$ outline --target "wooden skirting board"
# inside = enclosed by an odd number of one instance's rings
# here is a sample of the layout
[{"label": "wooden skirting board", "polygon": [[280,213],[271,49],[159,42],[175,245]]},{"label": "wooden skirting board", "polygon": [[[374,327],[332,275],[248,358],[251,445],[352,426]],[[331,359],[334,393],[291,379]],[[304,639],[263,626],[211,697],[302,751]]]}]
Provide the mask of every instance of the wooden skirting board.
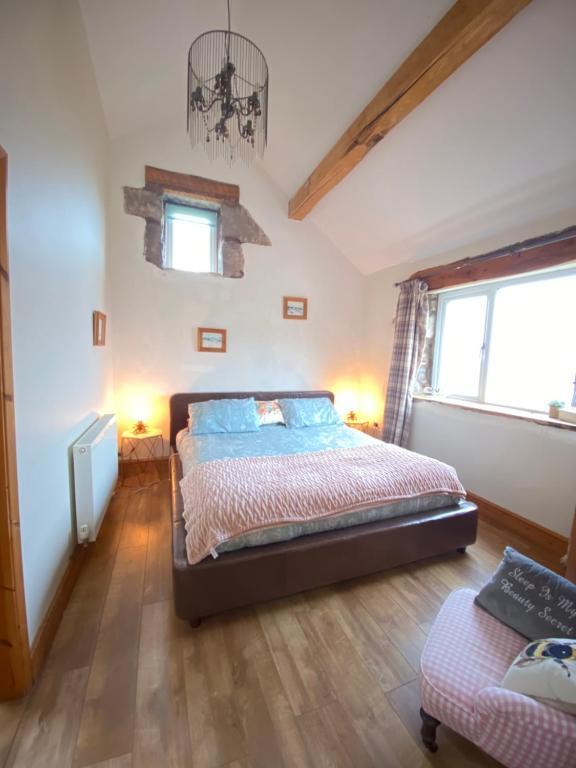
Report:
[{"label": "wooden skirting board", "polygon": [[77,545],[69,561],[66,569],[34,641],[31,650],[33,677],[37,679],[50,649],[71,594],[89,551],[89,546]]},{"label": "wooden skirting board", "polygon": [[559,558],[565,555],[568,547],[568,538],[498,505],[478,495],[468,491],[467,498],[478,505],[480,519],[519,534],[530,541],[544,546],[557,553]]}]

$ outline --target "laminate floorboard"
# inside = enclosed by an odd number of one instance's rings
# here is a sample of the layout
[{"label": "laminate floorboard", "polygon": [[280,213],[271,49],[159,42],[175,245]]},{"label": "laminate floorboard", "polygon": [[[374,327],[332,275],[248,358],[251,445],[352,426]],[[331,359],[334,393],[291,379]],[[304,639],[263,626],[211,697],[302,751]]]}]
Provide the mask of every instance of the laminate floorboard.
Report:
[{"label": "laminate floorboard", "polygon": [[169,485],[165,478],[140,491],[134,484],[121,486],[111,505],[100,534],[83,567],[41,677],[26,700],[0,705],[0,765],[12,768],[342,768],[494,768],[495,762],[445,726],[438,730],[440,750],[432,757],[420,743],[418,677],[420,655],[433,619],[446,596],[456,587],[481,587],[499,562],[504,545],[511,544],[549,565],[556,565],[553,553],[489,523],[480,523],[478,542],[463,555],[451,554],[211,618],[194,630],[174,616],[171,595],[171,539]]},{"label": "laminate floorboard", "polygon": [[26,705],[26,699],[21,699],[14,701],[0,702],[0,766],[4,765],[22,718]]}]

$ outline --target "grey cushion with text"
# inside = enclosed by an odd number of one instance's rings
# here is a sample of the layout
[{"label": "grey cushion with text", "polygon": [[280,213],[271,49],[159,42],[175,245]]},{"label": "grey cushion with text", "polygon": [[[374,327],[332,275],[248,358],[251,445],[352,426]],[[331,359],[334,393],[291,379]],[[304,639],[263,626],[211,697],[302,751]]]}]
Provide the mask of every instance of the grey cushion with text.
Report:
[{"label": "grey cushion with text", "polygon": [[510,547],[506,547],[503,559],[489,583],[485,585],[475,599],[475,603],[484,609],[493,616],[522,635],[530,639],[538,639],[550,637],[563,638],[576,638],[576,586],[545,567],[518,552]]}]

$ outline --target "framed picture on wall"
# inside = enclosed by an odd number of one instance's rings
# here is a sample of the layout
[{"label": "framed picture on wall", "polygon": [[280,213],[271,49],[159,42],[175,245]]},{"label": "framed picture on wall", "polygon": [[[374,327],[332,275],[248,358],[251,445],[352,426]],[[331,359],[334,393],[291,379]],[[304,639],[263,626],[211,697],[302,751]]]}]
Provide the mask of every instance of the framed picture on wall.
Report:
[{"label": "framed picture on wall", "polygon": [[297,297],[284,297],[283,298],[283,319],[292,319],[307,320],[307,315],[308,302],[307,298]]},{"label": "framed picture on wall", "polygon": [[197,333],[197,341],[198,351],[203,352],[226,352],[227,342],[227,332],[225,329],[205,328],[198,328]]},{"label": "framed picture on wall", "polygon": [[92,319],[93,341],[93,346],[105,346],[106,340],[106,322],[107,318],[106,314],[99,311],[94,311]]}]

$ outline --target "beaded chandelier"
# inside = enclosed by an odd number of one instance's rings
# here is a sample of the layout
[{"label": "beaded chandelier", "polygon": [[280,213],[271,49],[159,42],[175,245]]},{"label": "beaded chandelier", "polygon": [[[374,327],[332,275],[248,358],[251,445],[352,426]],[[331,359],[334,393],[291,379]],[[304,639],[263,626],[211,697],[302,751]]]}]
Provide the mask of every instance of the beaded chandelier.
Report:
[{"label": "beaded chandelier", "polygon": [[250,163],[256,151],[262,158],[267,142],[268,70],[266,61],[260,49],[244,36],[230,31],[230,0],[228,0],[228,29],[208,31],[196,38],[190,47],[188,57],[187,122],[190,139],[193,146],[202,142],[209,157],[223,156],[229,164],[239,158]]}]

